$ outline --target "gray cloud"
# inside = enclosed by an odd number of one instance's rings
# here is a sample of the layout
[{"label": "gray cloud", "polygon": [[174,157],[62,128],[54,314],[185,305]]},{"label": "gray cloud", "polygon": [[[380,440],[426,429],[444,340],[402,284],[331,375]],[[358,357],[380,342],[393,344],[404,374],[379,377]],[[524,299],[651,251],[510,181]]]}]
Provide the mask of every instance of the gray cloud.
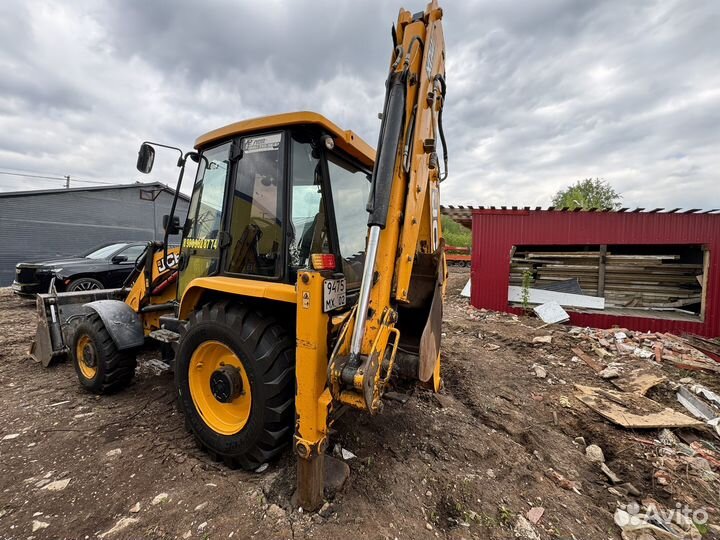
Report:
[{"label": "gray cloud", "polygon": [[[188,148],[202,132],[240,119],[291,110],[314,109],[375,144],[390,50],[389,31],[400,5],[394,2],[242,2],[223,0],[199,4],[191,1],[117,2],[86,0],[71,4],[54,1],[25,3],[18,0],[0,4],[0,168],[123,182],[141,179],[133,167],[138,144],[147,139]],[[628,206],[709,207],[720,197],[715,171],[719,169],[717,134],[720,123],[720,4],[712,0],[609,2],[565,0],[513,3],[501,1],[458,2],[444,2],[449,84],[445,120],[451,155],[451,176],[443,186],[443,201],[448,204],[548,205],[554,191],[583,177],[600,177],[612,182]],[[0,190],[57,186],[59,182],[22,180],[0,175]],[[175,170],[162,158],[152,179],[174,183]],[[424,5],[404,5],[414,11]]]}]

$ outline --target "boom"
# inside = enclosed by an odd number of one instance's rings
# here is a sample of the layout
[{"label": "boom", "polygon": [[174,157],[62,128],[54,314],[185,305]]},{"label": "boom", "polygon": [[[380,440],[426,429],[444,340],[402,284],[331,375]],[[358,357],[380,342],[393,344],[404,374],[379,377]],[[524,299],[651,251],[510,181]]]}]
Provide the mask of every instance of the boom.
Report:
[{"label": "boom", "polygon": [[[445,269],[439,218],[439,184],[447,174],[447,153],[442,130],[442,112],[445,94],[445,52],[441,21],[442,11],[434,0],[424,12],[413,14],[402,9],[393,32],[394,46],[386,88],[386,96],[369,203],[367,253],[358,305],[331,359],[331,380],[336,396],[341,402],[374,412],[379,409],[382,390],[394,367],[398,348],[406,352],[402,357],[414,371],[413,354],[417,365],[417,374],[421,381],[429,382],[439,367],[439,330]],[[442,143],[444,167],[441,174],[437,150],[438,140]],[[419,325],[423,334],[412,333],[411,327]]]}]

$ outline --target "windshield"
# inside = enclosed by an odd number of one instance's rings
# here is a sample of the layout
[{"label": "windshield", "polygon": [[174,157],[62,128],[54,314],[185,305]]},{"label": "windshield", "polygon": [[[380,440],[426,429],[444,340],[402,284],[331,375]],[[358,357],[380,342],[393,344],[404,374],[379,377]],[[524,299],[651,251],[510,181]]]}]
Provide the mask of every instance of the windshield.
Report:
[{"label": "windshield", "polygon": [[181,250],[186,260],[186,264],[180,275],[178,290],[178,298],[180,298],[188,283],[196,277],[211,275],[217,273],[219,256],[218,235],[222,227],[222,214],[229,164],[229,151],[231,142],[203,151],[204,159],[200,159],[184,232]]},{"label": "windshield", "polygon": [[104,246],[96,249],[84,255],[85,258],[94,259],[107,259],[114,253],[120,249],[128,245],[127,243],[117,243]]}]

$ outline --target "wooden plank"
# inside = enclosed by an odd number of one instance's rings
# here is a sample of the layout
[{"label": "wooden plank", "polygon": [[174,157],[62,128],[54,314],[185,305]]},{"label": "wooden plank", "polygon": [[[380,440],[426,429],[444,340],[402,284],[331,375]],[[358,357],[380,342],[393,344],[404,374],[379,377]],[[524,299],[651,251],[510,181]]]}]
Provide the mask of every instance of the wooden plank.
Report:
[{"label": "wooden plank", "polygon": [[609,261],[623,261],[642,260],[646,261],[657,260],[679,260],[681,255],[607,255]]},{"label": "wooden plank", "polygon": [[607,245],[600,245],[600,256],[598,270],[598,284],[597,291],[599,296],[604,296],[605,288],[605,276],[607,253]]},{"label": "wooden plank", "polygon": [[669,408],[638,394],[607,390],[579,385],[574,385],[577,391],[575,397],[601,416],[625,428],[632,429],[646,429],[696,427],[704,426],[703,422]]},{"label": "wooden plank", "polygon": [[706,308],[707,285],[708,281],[710,258],[710,251],[703,245],[703,279],[701,285],[701,293],[702,298],[701,300],[700,317],[703,322],[705,318]]},{"label": "wooden plank", "polygon": [[634,393],[644,396],[648,390],[667,380],[666,376],[660,374],[642,370],[643,369],[637,369],[629,373],[624,374],[619,378],[611,381],[613,385],[622,391]]},{"label": "wooden plank", "polygon": [[572,352],[585,363],[590,367],[597,373],[603,370],[605,366],[590,356],[579,348],[571,348]]}]

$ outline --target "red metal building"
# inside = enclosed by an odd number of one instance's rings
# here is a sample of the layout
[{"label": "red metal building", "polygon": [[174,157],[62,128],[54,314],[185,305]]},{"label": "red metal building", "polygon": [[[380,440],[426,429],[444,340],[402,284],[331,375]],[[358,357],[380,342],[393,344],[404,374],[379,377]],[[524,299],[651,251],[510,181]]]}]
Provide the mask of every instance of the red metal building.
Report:
[{"label": "red metal building", "polygon": [[621,209],[617,211],[573,211],[552,209],[460,207],[443,207],[443,213],[466,226],[472,226],[472,238],[471,302],[474,307],[517,313],[522,312],[508,303],[509,270],[514,246],[569,246],[588,245],[683,246],[687,245],[700,246],[704,253],[705,261],[702,313],[694,320],[673,320],[666,318],[653,318],[651,311],[643,315],[610,315],[601,311],[574,312],[568,307],[572,324],[604,328],[616,326],[637,330],[695,334],[710,337],[720,336],[720,215],[716,209],[707,211],[691,210],[686,211],[655,209],[650,211]]}]

